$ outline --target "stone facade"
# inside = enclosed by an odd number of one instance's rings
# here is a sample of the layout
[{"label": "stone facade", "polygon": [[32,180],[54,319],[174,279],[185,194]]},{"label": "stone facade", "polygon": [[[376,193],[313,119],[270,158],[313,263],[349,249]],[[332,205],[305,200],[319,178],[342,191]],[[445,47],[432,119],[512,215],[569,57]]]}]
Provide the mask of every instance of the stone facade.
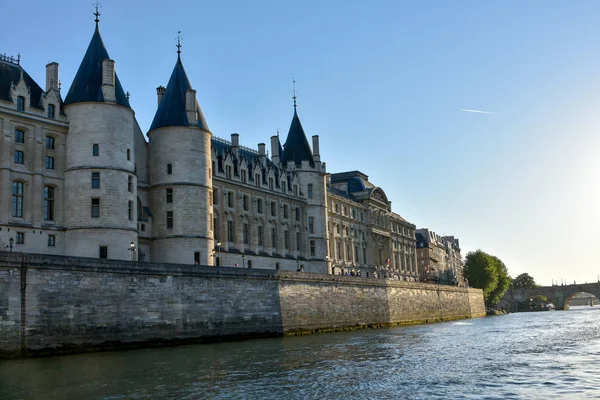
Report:
[{"label": "stone facade", "polygon": [[463,271],[463,263],[460,251],[459,240],[452,236],[441,236],[427,229],[419,229],[416,231],[417,257],[417,261],[421,275],[421,280],[431,282],[463,286],[465,282]]},{"label": "stone facade", "polygon": [[367,176],[359,171],[329,175],[320,153],[318,136],[313,136],[311,148],[298,116],[294,97],[294,115],[284,146],[277,135],[270,138],[270,159],[262,142],[254,149],[240,145],[239,134],[232,134],[230,140],[212,136],[179,55],[168,85],[157,87],[158,108],[146,141],[116,73],[118,64],[110,58],[101,38],[97,21],[92,39],[64,102],[58,87],[58,63],[47,64],[45,90],[32,80],[17,60],[1,57],[0,130],[4,133],[0,145],[0,245],[20,252],[204,265],[217,265],[341,274],[353,272],[365,277],[385,277],[403,280],[418,280],[415,243],[415,226],[393,211],[383,189],[370,183]]},{"label": "stone facade", "polygon": [[258,268],[245,269],[118,261],[18,253],[0,252],[0,357],[83,351],[96,348],[122,348],[164,344],[185,343],[245,337],[273,336],[362,327],[420,323],[485,316],[482,290],[389,280],[276,271]]}]

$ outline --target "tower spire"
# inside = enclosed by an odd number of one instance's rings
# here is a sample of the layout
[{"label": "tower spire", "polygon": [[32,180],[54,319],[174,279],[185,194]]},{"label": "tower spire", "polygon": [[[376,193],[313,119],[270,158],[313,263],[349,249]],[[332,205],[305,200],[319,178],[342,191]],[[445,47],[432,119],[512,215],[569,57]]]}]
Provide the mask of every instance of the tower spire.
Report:
[{"label": "tower spire", "polygon": [[94,14],[96,18],[95,19],[96,25],[98,25],[99,21],[99,16],[101,15],[99,11],[99,9],[100,5],[98,1],[96,1],[95,6],[95,12]]},{"label": "tower spire", "polygon": [[181,41],[181,36],[180,38],[181,31],[178,31],[177,41],[177,45],[175,46],[179,49],[177,51],[178,57],[180,57],[181,51],[181,46],[182,48]]},{"label": "tower spire", "polygon": [[296,98],[295,82],[295,78],[293,78],[293,105],[295,110],[297,106],[296,102],[297,96]]}]

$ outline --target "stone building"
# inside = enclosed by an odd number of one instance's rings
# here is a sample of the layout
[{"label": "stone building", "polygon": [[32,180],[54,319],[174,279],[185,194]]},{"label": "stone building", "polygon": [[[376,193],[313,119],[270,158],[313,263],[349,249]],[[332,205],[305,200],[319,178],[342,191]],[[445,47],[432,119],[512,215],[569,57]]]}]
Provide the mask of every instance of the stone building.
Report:
[{"label": "stone building", "polygon": [[43,90],[22,67],[18,59],[0,56],[0,130],[4,133],[0,145],[0,245],[15,251],[73,256],[176,263],[281,269],[328,273],[338,273],[361,270],[362,275],[417,279],[415,227],[393,212],[383,190],[371,184],[367,176],[357,171],[329,175],[319,152],[319,136],[312,136],[312,149],[298,116],[295,97],[291,125],[283,146],[278,135],[270,137],[270,155],[262,142],[255,149],[241,145],[238,133],[226,139],[212,135],[182,62],[180,47],[167,85],[157,87],[157,109],[149,131],[143,134],[117,74],[117,63],[111,59],[101,37],[97,17],[94,33],[75,77],[63,101],[60,91],[57,62],[46,65],[46,84]]},{"label": "stone building", "polygon": [[416,229],[417,262],[421,280],[437,282],[443,284],[464,285],[463,264],[460,252],[459,240],[451,236],[441,236],[428,229]]}]

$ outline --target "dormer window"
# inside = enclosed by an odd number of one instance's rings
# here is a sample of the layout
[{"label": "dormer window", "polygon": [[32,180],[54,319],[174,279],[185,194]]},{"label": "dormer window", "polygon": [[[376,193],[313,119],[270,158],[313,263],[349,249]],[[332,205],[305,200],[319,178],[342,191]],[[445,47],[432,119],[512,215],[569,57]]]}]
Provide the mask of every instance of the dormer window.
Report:
[{"label": "dormer window", "polygon": [[230,165],[227,165],[226,168],[226,177],[229,179],[231,179],[231,175],[232,169]]},{"label": "dormer window", "polygon": [[17,110],[20,111],[24,111],[25,105],[25,98],[22,96],[18,96],[17,99]]},{"label": "dormer window", "polygon": [[241,171],[241,179],[242,183],[246,183],[247,181],[247,171],[243,169]]},{"label": "dormer window", "polygon": [[49,104],[48,107],[47,114],[48,118],[53,119],[55,118],[55,106],[53,104]]},{"label": "dormer window", "polygon": [[274,182],[273,178],[271,177],[269,177],[269,189],[272,190],[273,190]]}]

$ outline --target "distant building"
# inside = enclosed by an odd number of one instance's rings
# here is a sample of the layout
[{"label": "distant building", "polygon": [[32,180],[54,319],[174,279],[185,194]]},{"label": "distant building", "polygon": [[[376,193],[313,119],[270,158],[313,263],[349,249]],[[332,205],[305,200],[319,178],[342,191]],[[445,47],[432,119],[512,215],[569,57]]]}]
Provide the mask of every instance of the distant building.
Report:
[{"label": "distant building", "polygon": [[463,264],[460,251],[459,240],[451,236],[441,236],[428,229],[417,229],[416,233],[417,261],[421,280],[443,284],[464,285]]},{"label": "distant building", "polygon": [[298,117],[295,96],[292,121],[283,146],[278,135],[270,137],[270,159],[264,143],[259,143],[256,149],[242,146],[236,132],[228,140],[212,135],[184,68],[179,50],[167,85],[157,87],[157,108],[149,130],[144,136],[129,103],[129,93],[124,90],[102,39],[97,23],[85,56],[63,101],[60,89],[57,62],[46,65],[46,84],[43,90],[24,69],[19,60],[0,55],[0,156],[0,244],[4,249],[13,238],[15,251],[86,257],[207,265],[218,265],[291,270],[337,274],[360,271],[360,275],[416,280],[415,226],[393,212],[383,190],[370,183],[367,176],[357,171],[328,175],[319,150],[319,137],[312,135],[312,149]]}]

